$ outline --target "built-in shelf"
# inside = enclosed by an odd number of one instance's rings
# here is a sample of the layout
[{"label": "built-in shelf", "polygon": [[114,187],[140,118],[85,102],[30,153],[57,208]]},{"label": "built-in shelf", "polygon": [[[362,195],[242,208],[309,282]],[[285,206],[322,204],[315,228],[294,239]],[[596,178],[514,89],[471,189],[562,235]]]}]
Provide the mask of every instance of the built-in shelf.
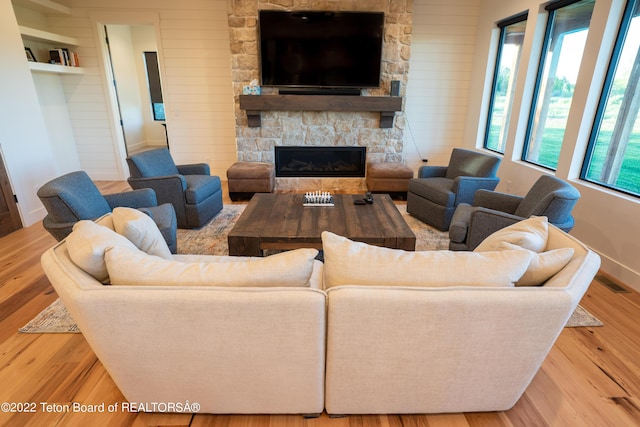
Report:
[{"label": "built-in shelf", "polygon": [[49,13],[58,14],[69,15],[71,12],[69,7],[51,0],[12,0],[15,5],[20,6],[36,11],[44,13]]},{"label": "built-in shelf", "polygon": [[47,43],[58,44],[69,46],[78,46],[78,41],[74,38],[53,33],[28,27],[23,26],[19,26],[20,32],[24,40],[30,40]]},{"label": "built-in shelf", "polygon": [[402,110],[402,97],[390,96],[360,96],[338,95],[240,95],[239,101],[241,109],[246,110],[249,127],[261,127],[261,111],[335,111],[358,112],[380,112],[380,128],[392,128],[395,112]]},{"label": "built-in shelf", "polygon": [[80,67],[62,66],[64,65],[35,62],[29,62],[29,67],[32,72],[39,72],[59,74],[84,74],[84,69]]},{"label": "built-in shelf", "polygon": [[[51,45],[51,47],[74,47],[78,45],[78,41],[74,38],[24,26],[19,26],[20,32],[25,43],[31,41]],[[81,68],[43,62],[29,62],[29,67],[32,72],[39,72],[59,74],[83,74],[84,70]],[[35,56],[37,58],[42,56]]]}]

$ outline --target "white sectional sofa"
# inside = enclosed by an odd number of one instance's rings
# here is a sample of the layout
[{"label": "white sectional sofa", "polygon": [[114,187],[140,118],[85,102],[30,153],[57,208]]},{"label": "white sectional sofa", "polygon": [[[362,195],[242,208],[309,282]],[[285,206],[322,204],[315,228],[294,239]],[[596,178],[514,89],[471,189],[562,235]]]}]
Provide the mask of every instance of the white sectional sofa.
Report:
[{"label": "white sectional sofa", "polygon": [[[328,414],[417,413],[474,412],[507,410],[514,406],[528,386],[598,271],[600,258],[575,238],[550,225],[546,251],[562,248],[573,248],[573,255],[564,268],[540,286],[522,286],[510,287],[476,286],[429,287],[430,265],[423,265],[422,287],[399,286],[344,285],[328,288],[328,316],[325,407]],[[332,267],[331,255],[325,250],[325,276]],[[352,274],[362,277],[364,273],[352,264]],[[354,263],[342,253],[338,253],[345,263]],[[476,281],[481,284],[484,276],[480,273]],[[358,256],[358,251],[350,249],[352,256]],[[465,274],[460,269],[452,274]],[[379,272],[371,271],[369,275],[374,276]]]},{"label": "white sectional sofa", "polygon": [[[543,247],[530,249],[529,242],[506,234],[496,240],[516,242],[528,250],[487,246],[485,253],[448,252],[414,253],[373,247],[327,233],[323,235],[325,263],[313,260],[314,250],[292,251],[282,258],[244,259],[221,257],[168,255],[144,234],[124,230],[109,215],[99,222],[119,232],[146,253],[118,252],[87,231],[84,241],[73,234],[42,255],[43,269],[89,343],[128,401],[139,402],[198,402],[200,413],[320,413],[325,409],[330,414],[383,413],[429,413],[507,410],[515,404],[528,386],[599,268],[599,257],[576,239],[549,225]],[[517,287],[536,262],[543,285]],[[99,279],[106,266],[112,285],[106,286]],[[125,266],[125,272],[114,271],[114,265]],[[251,274],[261,286],[251,286]],[[224,275],[238,276],[226,283]],[[76,253],[90,254],[83,261]]]},{"label": "white sectional sofa", "polygon": [[[46,252],[41,259],[44,271],[90,345],[128,401],[153,407],[153,403],[191,405],[197,402],[200,413],[289,413],[316,414],[323,411],[326,319],[326,294],[317,288],[322,275],[322,264],[315,260],[309,286],[281,287],[277,280],[260,287],[188,286],[177,282],[172,286],[142,285],[138,286],[106,285],[76,265],[70,257],[68,245],[70,236]],[[231,265],[229,257],[173,255],[175,262],[205,262]],[[98,257],[100,249],[94,247],[87,251]],[[149,256],[157,263],[161,257]]]}]

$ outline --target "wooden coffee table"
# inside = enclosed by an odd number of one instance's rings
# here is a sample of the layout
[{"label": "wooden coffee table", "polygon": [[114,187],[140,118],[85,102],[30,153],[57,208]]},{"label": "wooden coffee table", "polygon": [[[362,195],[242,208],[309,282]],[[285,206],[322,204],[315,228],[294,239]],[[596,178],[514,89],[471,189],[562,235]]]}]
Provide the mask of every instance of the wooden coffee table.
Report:
[{"label": "wooden coffee table", "polygon": [[228,235],[229,254],[239,256],[261,256],[263,250],[271,249],[284,250],[300,248],[313,248],[322,249],[321,235],[322,231],[329,231],[353,240],[375,245],[406,250],[415,250],[416,237],[407,224],[389,196],[385,194],[374,195],[374,204],[354,205],[354,199],[362,199],[363,195],[334,195],[334,207],[303,206],[303,194],[256,193]]}]

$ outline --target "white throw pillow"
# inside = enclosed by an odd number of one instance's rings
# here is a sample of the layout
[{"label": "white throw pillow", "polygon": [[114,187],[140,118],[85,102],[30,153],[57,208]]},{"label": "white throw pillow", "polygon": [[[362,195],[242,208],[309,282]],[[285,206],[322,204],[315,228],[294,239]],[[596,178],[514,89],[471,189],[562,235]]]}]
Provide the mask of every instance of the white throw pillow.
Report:
[{"label": "white throw pillow", "polygon": [[112,285],[149,286],[214,286],[237,287],[308,287],[313,269],[314,259],[319,252],[315,249],[298,249],[258,259],[244,260],[232,262],[184,262],[164,259],[126,248],[115,247],[106,251],[105,260],[110,279]]},{"label": "white throw pillow", "polygon": [[104,260],[105,250],[110,247],[119,246],[137,251],[135,245],[126,238],[113,230],[105,226],[97,224],[89,220],[81,220],[74,225],[73,230],[65,239],[68,252],[71,259],[76,265],[99,281],[104,282],[108,279],[108,274]]},{"label": "white throw pillow", "polygon": [[[531,252],[531,262],[527,270],[521,278],[515,284],[515,286],[537,286],[541,285],[557,273],[566,266],[573,256],[574,252],[574,248],[561,248],[539,253]],[[500,246],[504,250],[523,249],[506,241]]]},{"label": "white throw pillow", "polygon": [[322,235],[324,255],[324,281],[325,289],[336,286],[349,285],[432,287],[453,286],[512,286],[524,273],[528,267],[531,256],[527,251],[521,250],[486,252],[481,253],[448,251],[425,251],[413,252],[379,247],[352,241],[344,237],[325,231]]},{"label": "white throw pillow", "polygon": [[94,220],[95,223],[99,225],[105,226],[111,230],[115,231],[115,228],[113,223],[112,214],[111,212],[110,212]]},{"label": "white throw pillow", "polygon": [[117,207],[113,209],[112,216],[115,231],[124,236],[134,244],[140,250],[148,254],[158,256],[167,259],[172,259],[172,254],[165,240],[156,224],[151,217],[139,210],[126,207]]},{"label": "white throw pillow", "polygon": [[475,252],[482,252],[500,250],[501,243],[507,242],[528,250],[536,252],[541,252],[546,248],[548,237],[548,224],[547,217],[532,217],[499,230],[491,234],[476,247]]}]

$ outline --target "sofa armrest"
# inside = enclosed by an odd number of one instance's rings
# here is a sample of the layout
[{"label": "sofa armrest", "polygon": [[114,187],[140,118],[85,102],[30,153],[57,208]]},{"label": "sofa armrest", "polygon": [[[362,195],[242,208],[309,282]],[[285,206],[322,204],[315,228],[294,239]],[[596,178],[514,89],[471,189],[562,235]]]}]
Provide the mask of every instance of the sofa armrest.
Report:
[{"label": "sofa armrest", "polygon": [[119,193],[103,195],[104,196],[112,210],[116,207],[126,207],[137,208],[157,206],[157,198],[154,190],[150,188],[141,188],[136,190]]},{"label": "sofa armrest", "polygon": [[206,163],[199,163],[195,164],[177,165],[178,170],[180,174],[187,175],[210,175],[210,166]]},{"label": "sofa armrest", "polygon": [[447,166],[422,166],[418,169],[417,178],[443,177],[446,175]]},{"label": "sofa armrest", "polygon": [[505,193],[501,193],[482,189],[475,193],[473,201],[473,206],[479,206],[504,212],[514,214],[524,197]]},{"label": "sofa armrest", "polygon": [[60,241],[70,234],[76,222],[62,222],[64,223],[54,222],[48,214],[43,220],[43,227],[58,241]]},{"label": "sofa armrest", "polygon": [[495,177],[481,177],[459,176],[454,179],[453,190],[456,195],[456,205],[460,203],[467,203],[472,204],[476,191],[481,189],[492,190],[496,187],[499,182],[499,178]]}]

